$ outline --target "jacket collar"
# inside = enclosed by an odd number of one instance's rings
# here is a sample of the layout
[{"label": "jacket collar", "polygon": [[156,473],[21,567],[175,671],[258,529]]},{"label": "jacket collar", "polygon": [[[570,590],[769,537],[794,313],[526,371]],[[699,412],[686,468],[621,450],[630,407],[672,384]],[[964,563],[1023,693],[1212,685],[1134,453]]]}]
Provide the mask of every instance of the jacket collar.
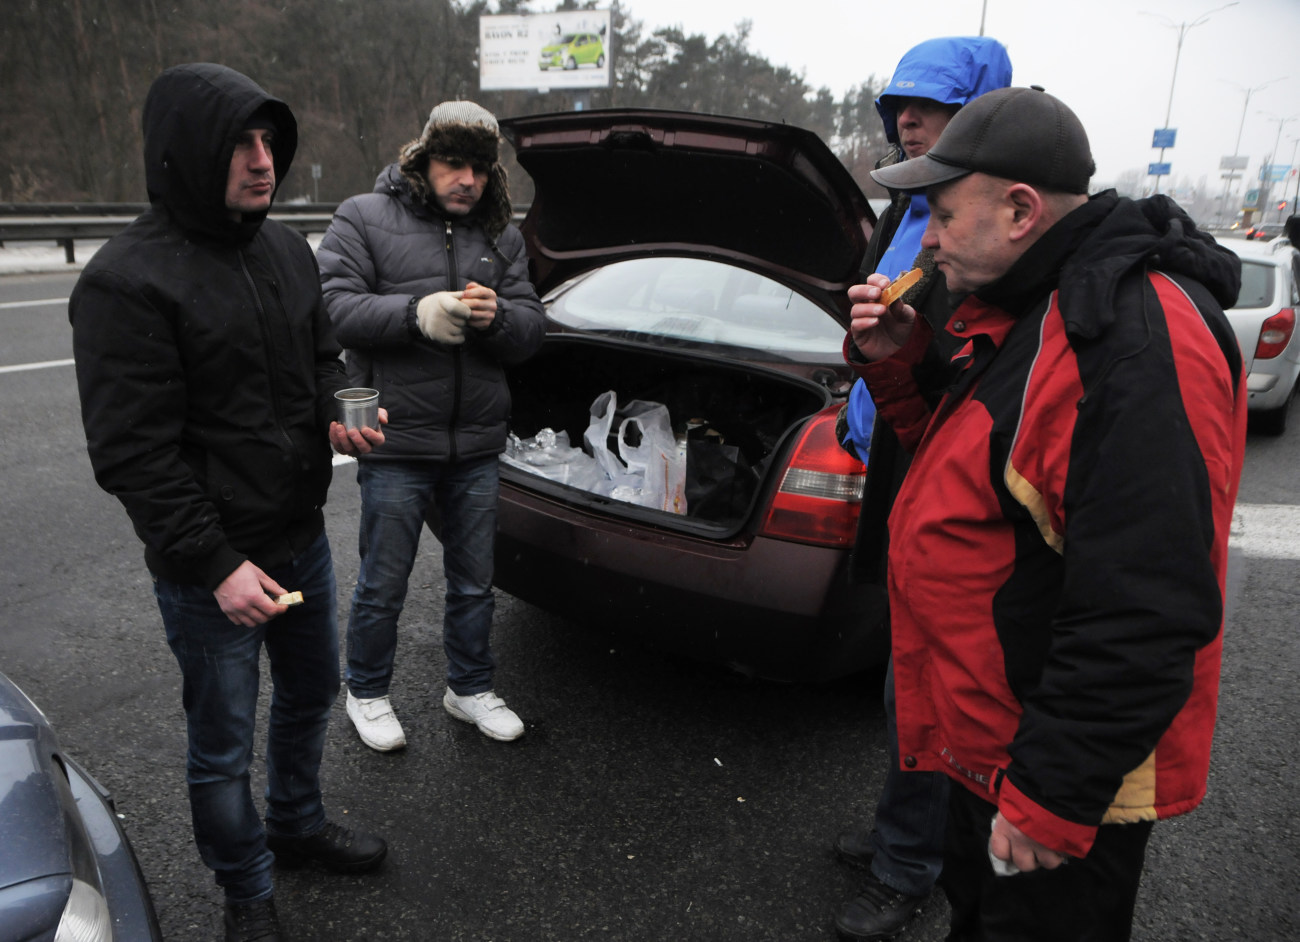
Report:
[{"label": "jacket collar", "polygon": [[1095,338],[1105,331],[1117,316],[1116,295],[1120,282],[1129,274],[1154,269],[1190,277],[1205,285],[1224,308],[1234,305],[1240,286],[1240,261],[1196,225],[1173,201],[1163,196],[1137,201],[1119,197],[1113,189],[1098,194],[1061,220],[1023,254],[1001,279],[975,293],[980,299],[1018,317],[1053,290],[1060,290],[1058,302],[1068,333],[1084,338]]}]

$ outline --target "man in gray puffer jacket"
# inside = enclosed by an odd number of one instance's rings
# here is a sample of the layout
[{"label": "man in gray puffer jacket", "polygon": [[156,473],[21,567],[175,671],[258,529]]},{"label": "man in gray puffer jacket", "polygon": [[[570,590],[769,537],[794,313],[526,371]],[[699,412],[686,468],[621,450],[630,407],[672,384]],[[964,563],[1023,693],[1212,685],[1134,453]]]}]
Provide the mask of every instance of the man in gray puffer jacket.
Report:
[{"label": "man in gray puffer jacket", "polygon": [[449,101],[435,106],[423,131],[378,178],[374,191],[341,204],[318,250],[325,304],[345,350],[350,383],[378,389],[389,417],[384,444],[358,463],[361,492],[360,568],[347,629],[347,711],[364,743],[381,752],[403,747],[406,739],[388,698],[398,625],[427,509],[433,503],[441,519],[446,594],[443,633],[447,662],[446,711],[498,741],[522,736],[524,725],[495,693],[489,639],[494,603],[491,586],[498,486],[498,456],[505,448],[510,401],[505,371],[537,351],[545,334],[543,308],[529,280],[523,238],[513,224],[495,117],[472,101]]}]

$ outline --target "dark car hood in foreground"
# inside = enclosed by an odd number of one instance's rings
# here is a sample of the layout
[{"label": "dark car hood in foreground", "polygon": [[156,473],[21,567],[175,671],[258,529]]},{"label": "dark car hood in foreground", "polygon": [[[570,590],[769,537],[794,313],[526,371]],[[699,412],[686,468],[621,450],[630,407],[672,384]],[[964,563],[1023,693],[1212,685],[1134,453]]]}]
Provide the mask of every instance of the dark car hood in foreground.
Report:
[{"label": "dark car hood in foreground", "polygon": [[848,311],[844,292],[855,280],[876,217],[855,181],[822,140],[809,130],[737,118],[665,111],[619,109],[536,115],[503,120],[500,126],[536,185],[534,200],[523,225],[539,294],[581,271],[616,260],[652,254],[691,254],[726,259],[778,278],[833,309]]},{"label": "dark car hood in foreground", "polygon": [[0,854],[0,889],[41,877],[71,872],[64,820],[59,796],[51,778],[51,768],[58,746],[53,733],[40,712],[12,682],[0,674],[0,833],[4,833],[7,845]]}]

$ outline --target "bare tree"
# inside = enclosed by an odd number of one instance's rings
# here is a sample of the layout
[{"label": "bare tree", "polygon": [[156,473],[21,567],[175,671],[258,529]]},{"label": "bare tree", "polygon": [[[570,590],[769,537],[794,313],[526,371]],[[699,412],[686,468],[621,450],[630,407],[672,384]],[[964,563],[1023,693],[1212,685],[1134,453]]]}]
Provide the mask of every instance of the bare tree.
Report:
[{"label": "bare tree", "polygon": [[[566,92],[478,90],[478,20],[482,14],[530,12],[530,0],[279,0],[49,0],[26,0],[8,6],[0,47],[0,116],[15,132],[0,138],[0,199],[138,201],[145,198],[139,120],[145,92],[162,68],[185,61],[218,61],[244,72],[291,105],[300,121],[299,152],[281,198],[311,196],[331,201],[371,188],[376,175],[418,133],[432,105],[449,98],[472,98],[500,115],[569,110],[574,96]],[[828,89],[810,89],[801,74],[769,62],[749,48],[750,23],[742,20],[731,33],[712,38],[671,27],[647,35],[624,0],[549,0],[548,10],[610,9],[612,86],[586,93],[591,107],[653,107],[746,116],[809,127],[829,142],[863,186],[871,185],[865,173],[886,150],[868,83],[836,101]],[[304,170],[314,163],[323,169],[317,189]],[[526,195],[527,181],[520,178],[515,195]]]}]

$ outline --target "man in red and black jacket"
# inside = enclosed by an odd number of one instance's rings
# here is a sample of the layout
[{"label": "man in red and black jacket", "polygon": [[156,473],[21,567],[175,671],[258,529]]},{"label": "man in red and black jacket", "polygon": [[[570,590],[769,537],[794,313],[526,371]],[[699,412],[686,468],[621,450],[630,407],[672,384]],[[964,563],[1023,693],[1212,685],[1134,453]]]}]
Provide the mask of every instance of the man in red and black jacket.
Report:
[{"label": "man in red and black jacket", "polygon": [[952,359],[950,381],[939,404],[922,395],[917,370],[932,342],[932,327],[905,303],[879,304],[887,279],[879,274],[849,292],[855,304],[845,356],[865,379],[880,413],[915,457],[890,516],[889,575],[901,766],[946,772],[954,781],[942,882],[953,908],[953,939],[1024,938],[1127,940],[1151,822],[1195,808],[1204,795],[1217,699],[1228,535],[1244,451],[1246,404],[1241,356],[1222,310],[1236,301],[1240,265],[1164,196],[1134,203],[1110,191],[1087,197],[1093,164],[1085,131],[1067,106],[1036,88],[991,91],[957,113],[929,154],[872,174],[891,189],[926,189],[932,215],[923,239],[952,292],[968,294],[946,327],[965,344]]}]

